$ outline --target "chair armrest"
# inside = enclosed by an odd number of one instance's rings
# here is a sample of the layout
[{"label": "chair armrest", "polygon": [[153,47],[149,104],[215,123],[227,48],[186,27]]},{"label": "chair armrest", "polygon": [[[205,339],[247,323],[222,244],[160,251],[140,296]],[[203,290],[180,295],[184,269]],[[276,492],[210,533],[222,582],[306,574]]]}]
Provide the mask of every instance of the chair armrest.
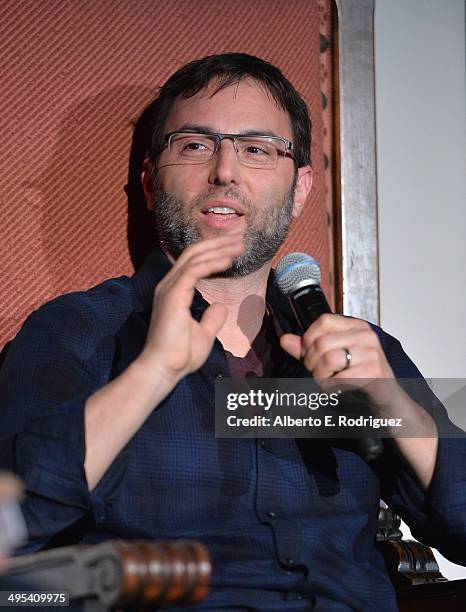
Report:
[{"label": "chair armrest", "polygon": [[198,603],[207,595],[210,583],[211,567],[208,552],[203,545],[195,541],[181,540],[176,541],[111,540],[95,545],[79,545],[60,548],[11,559],[2,576],[15,582],[31,584],[39,590],[68,591],[70,600],[77,603],[93,600],[105,609],[128,607],[142,609],[171,606],[182,603]]}]

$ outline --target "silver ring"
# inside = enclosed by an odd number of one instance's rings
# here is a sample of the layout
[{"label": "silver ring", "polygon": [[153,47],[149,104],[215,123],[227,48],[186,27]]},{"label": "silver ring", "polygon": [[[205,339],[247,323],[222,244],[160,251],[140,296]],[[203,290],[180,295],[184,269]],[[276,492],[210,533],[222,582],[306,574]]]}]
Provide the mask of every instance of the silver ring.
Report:
[{"label": "silver ring", "polygon": [[343,371],[349,368],[351,364],[352,359],[352,355],[350,351],[347,348],[343,347],[342,347],[345,352],[346,359],[346,363],[344,367],[343,367],[341,371]]}]

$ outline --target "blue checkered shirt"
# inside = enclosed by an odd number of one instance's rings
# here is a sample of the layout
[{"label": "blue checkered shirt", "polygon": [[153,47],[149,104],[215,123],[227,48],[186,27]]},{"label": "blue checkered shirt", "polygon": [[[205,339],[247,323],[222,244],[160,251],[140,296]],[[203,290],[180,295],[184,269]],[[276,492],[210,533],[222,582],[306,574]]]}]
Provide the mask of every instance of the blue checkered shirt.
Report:
[{"label": "blue checkered shirt", "polygon": [[[184,378],[151,415],[122,451],[92,493],[88,490],[83,466],[85,453],[83,414],[86,398],[124,370],[140,353],[147,334],[154,287],[171,266],[165,256],[155,251],[133,277],[114,278],[88,291],[60,296],[31,315],[11,346],[0,374],[1,435],[0,466],[17,472],[26,484],[27,496],[23,506],[31,540],[20,552],[79,542],[96,542],[111,538],[197,538],[209,548],[213,563],[212,591],[203,604],[176,609],[273,612],[397,610],[395,595],[375,540],[380,496],[409,524],[415,537],[439,549],[454,561],[466,563],[466,453],[464,440],[441,439],[435,474],[429,491],[425,493],[409,468],[389,444],[380,459],[370,466],[356,453],[317,439],[224,439],[214,437],[214,386],[216,378],[230,375],[223,347],[217,340],[207,361],[198,371]],[[375,327],[396,377],[412,378],[421,376],[395,339]],[[288,303],[275,288],[272,271],[266,297],[283,331],[297,331]],[[308,376],[300,364],[288,356],[282,360],[277,376]],[[197,292],[192,303],[192,315],[199,320],[207,304]],[[439,420],[446,418],[439,407]],[[426,399],[431,392],[425,384]]]}]

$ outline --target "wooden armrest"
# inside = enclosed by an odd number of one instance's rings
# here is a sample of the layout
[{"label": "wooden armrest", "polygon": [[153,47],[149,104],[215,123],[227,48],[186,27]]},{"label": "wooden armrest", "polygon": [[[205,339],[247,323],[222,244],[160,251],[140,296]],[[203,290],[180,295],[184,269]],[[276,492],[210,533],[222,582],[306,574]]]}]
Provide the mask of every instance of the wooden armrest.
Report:
[{"label": "wooden armrest", "polygon": [[137,540],[131,541],[112,540],[96,545],[80,545],[60,548],[11,559],[3,575],[17,581],[24,581],[40,590],[54,590],[67,591],[72,601],[94,599],[107,608],[123,608],[128,607],[140,609],[169,606],[182,603],[198,603],[207,595],[210,583],[211,567],[208,552],[203,545],[195,541],[182,540],[174,541],[149,541]]},{"label": "wooden armrest", "polygon": [[390,579],[395,588],[400,612],[439,612],[464,612],[466,608],[466,580],[459,580],[449,581],[441,574],[433,553],[430,548],[416,541],[410,540],[403,540],[400,528],[400,518],[387,507],[381,506],[379,513],[379,523],[377,536],[378,546],[383,555]]},{"label": "wooden armrest", "polygon": [[457,580],[449,581],[441,574],[434,556],[430,548],[416,541],[399,539],[379,542],[378,546],[383,554],[389,576],[395,588],[400,612],[451,612],[464,612],[466,608],[466,580]]}]

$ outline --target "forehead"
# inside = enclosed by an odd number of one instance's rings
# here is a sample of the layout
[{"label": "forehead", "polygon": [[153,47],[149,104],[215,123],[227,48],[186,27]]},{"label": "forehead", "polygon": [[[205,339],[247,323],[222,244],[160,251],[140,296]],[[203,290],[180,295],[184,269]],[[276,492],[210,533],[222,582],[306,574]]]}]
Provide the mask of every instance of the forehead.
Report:
[{"label": "forehead", "polygon": [[226,133],[240,133],[253,130],[259,132],[271,132],[277,135],[293,140],[292,130],[288,114],[278,106],[272,97],[262,85],[251,79],[246,79],[215,92],[218,83],[214,82],[190,98],[177,98],[165,126],[165,132],[171,132],[192,125],[204,126],[214,131]]}]

